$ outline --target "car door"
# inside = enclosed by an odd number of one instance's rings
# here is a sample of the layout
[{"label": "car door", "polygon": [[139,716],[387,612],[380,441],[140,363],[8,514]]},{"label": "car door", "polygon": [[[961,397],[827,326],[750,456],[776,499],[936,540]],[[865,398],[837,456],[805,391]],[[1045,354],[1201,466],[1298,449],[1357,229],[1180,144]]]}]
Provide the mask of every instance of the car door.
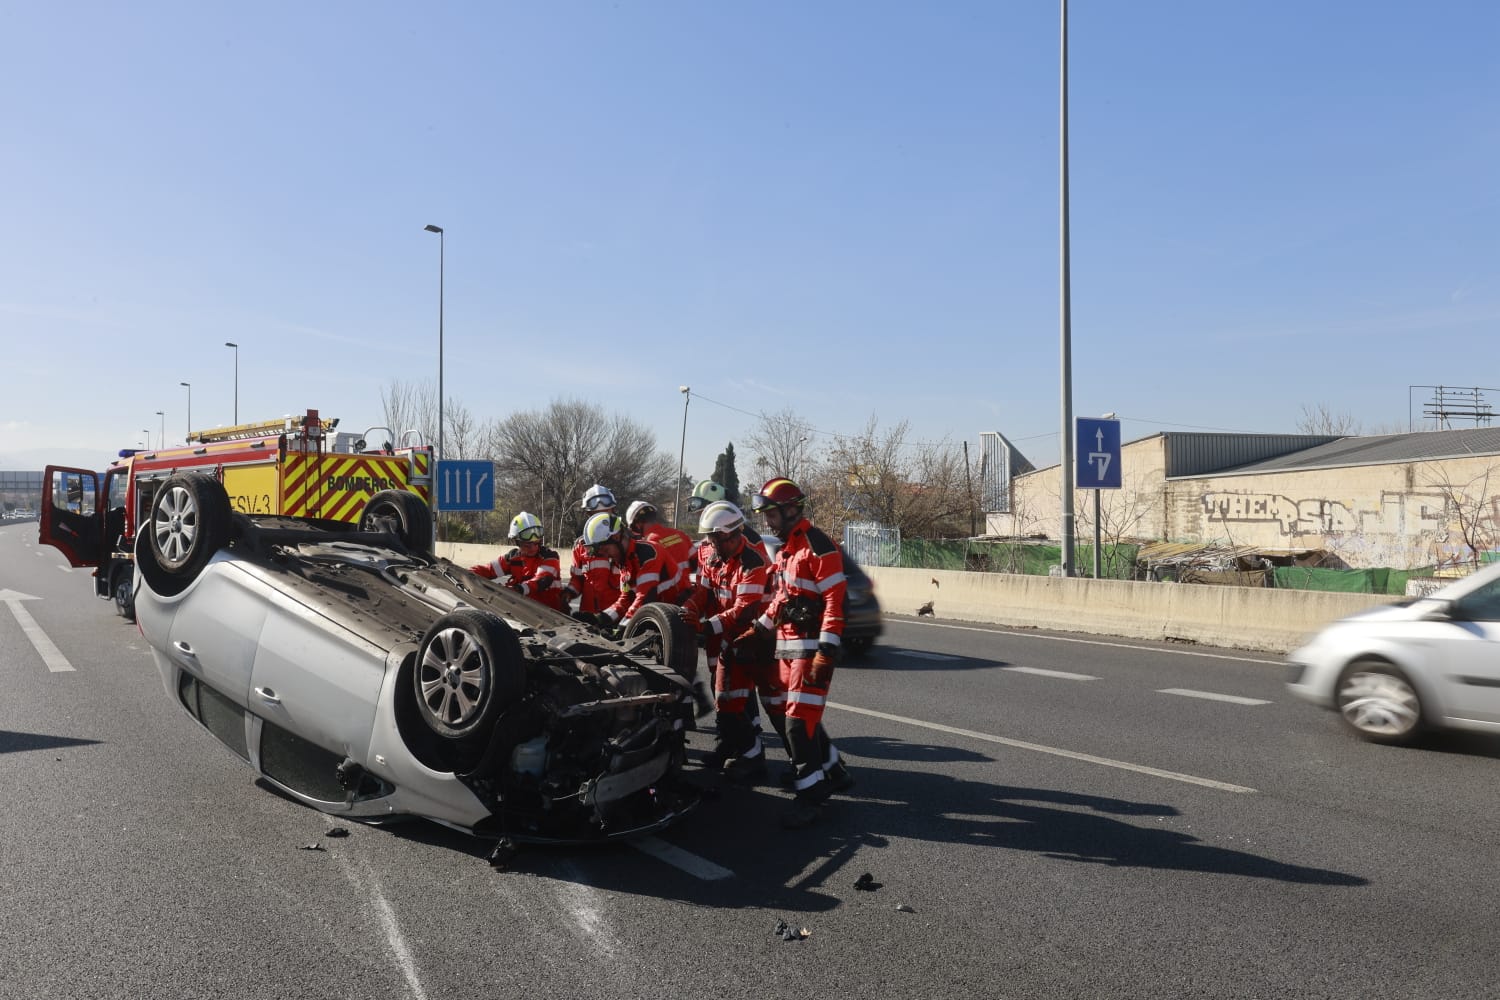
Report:
[{"label": "car door", "polygon": [[47,465],[45,469],[39,528],[39,543],[53,546],[63,553],[72,567],[98,566],[104,551],[104,513],[99,474],[89,470]]},{"label": "car door", "polygon": [[312,794],[271,772],[272,762],[288,756],[309,756],[302,744],[285,738],[286,733],[325,751],[336,762],[346,756],[366,760],[386,665],[386,651],[284,593],[272,591],[266,603],[267,615],[261,632],[250,681],[249,710],[271,725],[262,728],[260,739],[263,772],[305,794]]},{"label": "car door", "polygon": [[1443,681],[1449,714],[1457,718],[1500,724],[1500,576],[1455,599],[1448,608],[1449,620],[1439,647],[1440,661],[1437,666]]}]

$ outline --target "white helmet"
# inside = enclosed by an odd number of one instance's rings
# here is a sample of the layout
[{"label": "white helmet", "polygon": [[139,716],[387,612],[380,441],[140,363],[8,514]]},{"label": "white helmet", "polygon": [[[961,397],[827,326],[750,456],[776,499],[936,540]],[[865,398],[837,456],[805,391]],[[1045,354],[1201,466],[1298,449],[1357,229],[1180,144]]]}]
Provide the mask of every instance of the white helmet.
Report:
[{"label": "white helmet", "polygon": [[617,506],[615,496],[608,488],[595,484],[584,494],[579,508],[588,511],[600,511],[607,510],[611,511]]},{"label": "white helmet", "polygon": [[582,540],[585,545],[591,547],[612,541],[623,542],[623,535],[626,529],[623,521],[615,515],[606,511],[592,514],[584,524]]},{"label": "white helmet", "polygon": [[633,531],[638,517],[647,514],[654,514],[658,511],[655,506],[645,501],[639,500],[632,502],[627,509],[625,522]]},{"label": "white helmet", "polygon": [[725,487],[712,480],[702,480],[696,484],[690,497],[687,502],[687,507],[690,512],[700,511],[712,503],[726,500],[727,494]]},{"label": "white helmet", "polygon": [[543,538],[543,527],[540,521],[535,515],[524,511],[519,513],[511,520],[508,533],[509,538],[519,541],[536,541],[540,542]]},{"label": "white helmet", "polygon": [[739,508],[730,502],[721,500],[710,504],[701,512],[699,524],[699,533],[705,535],[729,535],[743,528],[745,524],[745,518]]}]

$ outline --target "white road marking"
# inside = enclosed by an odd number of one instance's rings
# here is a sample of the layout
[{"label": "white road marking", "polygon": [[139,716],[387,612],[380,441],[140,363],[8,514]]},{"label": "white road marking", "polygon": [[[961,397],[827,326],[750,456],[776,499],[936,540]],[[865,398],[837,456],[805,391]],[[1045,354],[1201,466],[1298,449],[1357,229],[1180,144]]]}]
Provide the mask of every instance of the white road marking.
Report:
[{"label": "white road marking", "polygon": [[1208,692],[1189,689],[1173,688],[1157,690],[1159,693],[1219,701],[1248,706],[1270,704],[1268,700]]},{"label": "white road marking", "polygon": [[655,837],[645,837],[633,841],[633,846],[638,850],[700,879],[707,881],[721,880],[733,877],[734,872]]},{"label": "white road marking", "polygon": [[945,654],[915,650],[901,649],[892,649],[888,651],[895,655],[911,658],[936,661],[953,661],[962,659],[962,657]]},{"label": "white road marking", "polygon": [[37,600],[38,598],[11,590],[0,590],[0,602],[9,606],[12,613],[21,627],[23,632],[46,664],[50,672],[73,672],[74,668],[71,664],[21,604],[24,600]]},{"label": "white road marking", "polygon": [[420,980],[417,968],[406,940],[403,935],[393,909],[381,890],[378,878],[365,865],[362,872],[355,871],[352,862],[340,856],[340,863],[349,879],[362,891],[373,897],[374,907],[389,947],[389,951],[401,973],[414,1000],[427,1000],[427,995]]},{"label": "white road marking", "polygon": [[1176,649],[1160,647],[1151,647],[1125,643],[1038,634],[1029,630],[1017,630],[998,625],[988,628],[947,624],[899,620],[899,624],[989,633],[1002,633],[1008,636],[1138,650],[1148,652],[1191,656],[1284,666],[1286,661],[1200,652],[1189,649]]},{"label": "white road marking", "polygon": [[1023,673],[1055,678],[1086,681],[1099,680],[1097,676],[1048,669],[1017,666],[1007,666],[1000,668],[1008,672]]},{"label": "white road marking", "polygon": [[1057,756],[1234,793],[1256,793],[1253,788],[1092,755],[939,724],[828,701],[827,707],[964,737]]}]

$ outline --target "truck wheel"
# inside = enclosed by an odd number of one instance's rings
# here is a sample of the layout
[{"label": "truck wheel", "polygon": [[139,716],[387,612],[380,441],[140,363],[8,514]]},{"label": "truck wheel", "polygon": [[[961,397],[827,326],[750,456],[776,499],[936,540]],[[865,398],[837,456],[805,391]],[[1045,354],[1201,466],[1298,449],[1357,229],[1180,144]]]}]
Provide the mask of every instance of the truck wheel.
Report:
[{"label": "truck wheel", "polygon": [[657,641],[646,648],[659,664],[670,668],[689,681],[695,679],[698,662],[698,648],[694,632],[682,621],[682,609],[678,606],[666,603],[651,603],[644,606],[632,619],[624,634],[626,640],[647,634],[655,635]]},{"label": "truck wheel", "polygon": [[113,571],[111,577],[111,591],[118,613],[124,618],[131,621],[135,619],[133,588],[133,567],[129,565],[119,565]]},{"label": "truck wheel", "polygon": [[494,724],[505,708],[518,702],[526,691],[526,664],[518,637],[505,621],[490,612],[463,607],[443,616],[429,628],[419,648],[412,676],[417,708],[427,728],[446,743],[460,765],[471,764],[486,750]]},{"label": "truck wheel", "polygon": [[214,479],[200,474],[178,474],[170,477],[157,492],[146,531],[157,563],[167,574],[193,580],[216,552],[229,542],[230,535],[231,507],[223,485]]},{"label": "truck wheel", "polygon": [[387,490],[376,493],[366,504],[359,521],[359,530],[363,532],[386,532],[396,535],[411,554],[432,556],[433,526],[431,510],[416,494],[403,490]]}]

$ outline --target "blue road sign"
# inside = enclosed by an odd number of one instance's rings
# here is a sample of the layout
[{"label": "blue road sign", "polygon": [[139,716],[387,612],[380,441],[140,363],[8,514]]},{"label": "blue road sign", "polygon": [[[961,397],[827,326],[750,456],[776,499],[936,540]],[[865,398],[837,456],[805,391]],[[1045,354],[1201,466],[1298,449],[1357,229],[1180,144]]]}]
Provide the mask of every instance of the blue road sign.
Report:
[{"label": "blue road sign", "polygon": [[436,500],[435,509],[446,511],[478,511],[494,509],[494,467],[491,461],[463,460],[443,460],[436,463]]},{"label": "blue road sign", "polygon": [[1119,421],[1114,419],[1076,418],[1075,467],[1075,481],[1078,489],[1121,489],[1121,437]]}]

